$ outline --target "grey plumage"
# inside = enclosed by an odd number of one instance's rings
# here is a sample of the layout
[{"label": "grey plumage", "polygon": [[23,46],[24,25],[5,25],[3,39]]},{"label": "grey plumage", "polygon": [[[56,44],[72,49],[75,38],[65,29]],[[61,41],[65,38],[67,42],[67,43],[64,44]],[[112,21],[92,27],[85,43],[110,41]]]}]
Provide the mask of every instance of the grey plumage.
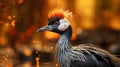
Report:
[{"label": "grey plumage", "polygon": [[118,61],[120,60],[116,61],[114,56],[111,55],[105,51],[101,49],[95,47],[88,44],[83,44],[78,46],[72,47],[70,43],[71,33],[72,33],[70,29],[72,28],[69,28],[65,33],[61,34],[61,36],[58,42],[56,49],[56,54],[58,55],[56,55],[58,59],[58,61],[60,65],[60,67],[120,67],[120,63],[119,63],[120,61]]},{"label": "grey plumage", "polygon": [[[59,34],[61,35],[56,47],[56,56],[58,60],[58,62],[60,66],[61,67],[120,67],[120,59],[114,56],[103,50],[96,47],[92,46],[88,44],[84,44],[77,46],[73,47],[70,42],[72,34],[72,30],[71,26],[68,21],[64,18],[67,13],[61,10],[56,10],[58,11],[52,11],[49,16],[50,16],[48,21],[49,21],[48,25],[38,29],[37,31],[39,32],[40,31],[48,30]],[[68,15],[70,14],[69,12]]]}]

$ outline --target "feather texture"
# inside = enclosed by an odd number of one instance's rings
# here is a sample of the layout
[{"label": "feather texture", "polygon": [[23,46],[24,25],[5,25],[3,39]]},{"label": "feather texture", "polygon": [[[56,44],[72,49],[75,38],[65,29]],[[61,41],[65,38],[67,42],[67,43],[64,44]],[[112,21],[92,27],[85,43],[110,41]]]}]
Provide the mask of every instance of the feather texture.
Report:
[{"label": "feather texture", "polygon": [[56,47],[56,54],[60,67],[120,67],[120,59],[114,56],[103,50],[96,47],[92,46],[88,44],[84,44],[77,46],[73,47],[70,42],[72,34],[72,30],[71,26],[67,20],[66,19],[71,16],[71,12],[62,10],[63,9],[55,9],[49,13],[48,17],[48,21],[49,21],[48,25],[38,29],[37,31],[39,32],[40,31],[48,30],[59,34],[61,35]]},{"label": "feather texture", "polygon": [[57,8],[49,12],[48,17],[48,19],[58,18],[63,19],[63,18],[67,18],[67,19],[72,17],[73,16],[71,11],[70,13],[68,10],[61,9],[57,9]]},{"label": "feather texture", "polygon": [[58,61],[60,65],[60,67],[120,67],[120,63],[118,62],[120,62],[118,58],[116,59],[118,59],[116,62],[115,58],[117,58],[113,56],[107,52],[101,49],[97,48],[96,47],[85,44],[73,47],[71,46],[70,41],[70,40],[72,33],[71,27],[69,28],[68,29],[68,30],[63,33],[62,33],[57,45],[56,49],[56,53],[58,60]]}]

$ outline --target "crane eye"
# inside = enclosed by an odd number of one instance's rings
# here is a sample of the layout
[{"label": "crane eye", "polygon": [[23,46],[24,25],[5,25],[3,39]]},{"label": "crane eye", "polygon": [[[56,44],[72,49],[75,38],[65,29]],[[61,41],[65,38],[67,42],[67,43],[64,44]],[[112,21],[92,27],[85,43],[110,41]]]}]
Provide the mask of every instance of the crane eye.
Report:
[{"label": "crane eye", "polygon": [[59,25],[59,22],[55,22],[56,25]]}]

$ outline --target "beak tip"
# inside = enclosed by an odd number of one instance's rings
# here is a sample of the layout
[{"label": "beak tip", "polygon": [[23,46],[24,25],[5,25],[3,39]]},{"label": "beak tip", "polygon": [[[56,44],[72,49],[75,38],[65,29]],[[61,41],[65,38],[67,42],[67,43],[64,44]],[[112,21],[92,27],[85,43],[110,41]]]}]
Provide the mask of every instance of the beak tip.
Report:
[{"label": "beak tip", "polygon": [[36,32],[39,32],[39,30],[36,30]]},{"label": "beak tip", "polygon": [[40,29],[37,29],[36,32],[40,32]]},{"label": "beak tip", "polygon": [[37,29],[36,32],[42,32],[42,30],[41,29]]},{"label": "beak tip", "polygon": [[40,28],[41,29],[37,29],[36,32],[40,32],[44,31],[44,30]]},{"label": "beak tip", "polygon": [[46,26],[42,27],[36,30],[36,32],[42,32],[49,29],[47,27],[49,26]]}]

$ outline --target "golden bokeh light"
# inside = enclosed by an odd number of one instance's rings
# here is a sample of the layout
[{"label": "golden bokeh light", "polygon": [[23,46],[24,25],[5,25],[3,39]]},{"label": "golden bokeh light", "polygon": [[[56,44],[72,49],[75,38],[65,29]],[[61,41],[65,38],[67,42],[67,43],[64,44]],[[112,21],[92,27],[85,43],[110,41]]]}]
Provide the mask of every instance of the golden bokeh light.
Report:
[{"label": "golden bokeh light", "polygon": [[8,19],[11,20],[13,18],[10,16],[8,16]]},{"label": "golden bokeh light", "polygon": [[76,0],[76,6],[75,4],[76,10],[76,12],[80,15],[81,15],[82,18],[80,19],[81,21],[80,23],[80,20],[78,24],[80,24],[78,25],[85,29],[93,29],[94,27],[94,23],[93,23],[95,12],[95,0]]},{"label": "golden bokeh light", "polygon": [[58,34],[53,32],[45,31],[44,34],[45,38],[48,39],[56,39],[60,36]]},{"label": "golden bokeh light", "polygon": [[5,36],[1,36],[0,39],[0,46],[6,46],[8,42]]},{"label": "golden bokeh light", "polygon": [[13,20],[12,20],[11,25],[14,29],[15,26],[15,22],[17,21]]},{"label": "golden bokeh light", "polygon": [[21,4],[25,1],[23,0],[18,0],[18,3]]},{"label": "golden bokeh light", "polygon": [[24,53],[26,56],[31,56],[32,55],[32,51],[30,49],[26,49],[25,48]]},{"label": "golden bokeh light", "polygon": [[108,24],[111,28],[112,29],[116,30],[120,30],[120,19],[118,18],[115,18],[111,19],[111,20],[109,24]]},{"label": "golden bokeh light", "polygon": [[36,67],[40,67],[40,63],[39,62],[40,58],[38,57],[36,57],[35,61],[36,59]]}]

